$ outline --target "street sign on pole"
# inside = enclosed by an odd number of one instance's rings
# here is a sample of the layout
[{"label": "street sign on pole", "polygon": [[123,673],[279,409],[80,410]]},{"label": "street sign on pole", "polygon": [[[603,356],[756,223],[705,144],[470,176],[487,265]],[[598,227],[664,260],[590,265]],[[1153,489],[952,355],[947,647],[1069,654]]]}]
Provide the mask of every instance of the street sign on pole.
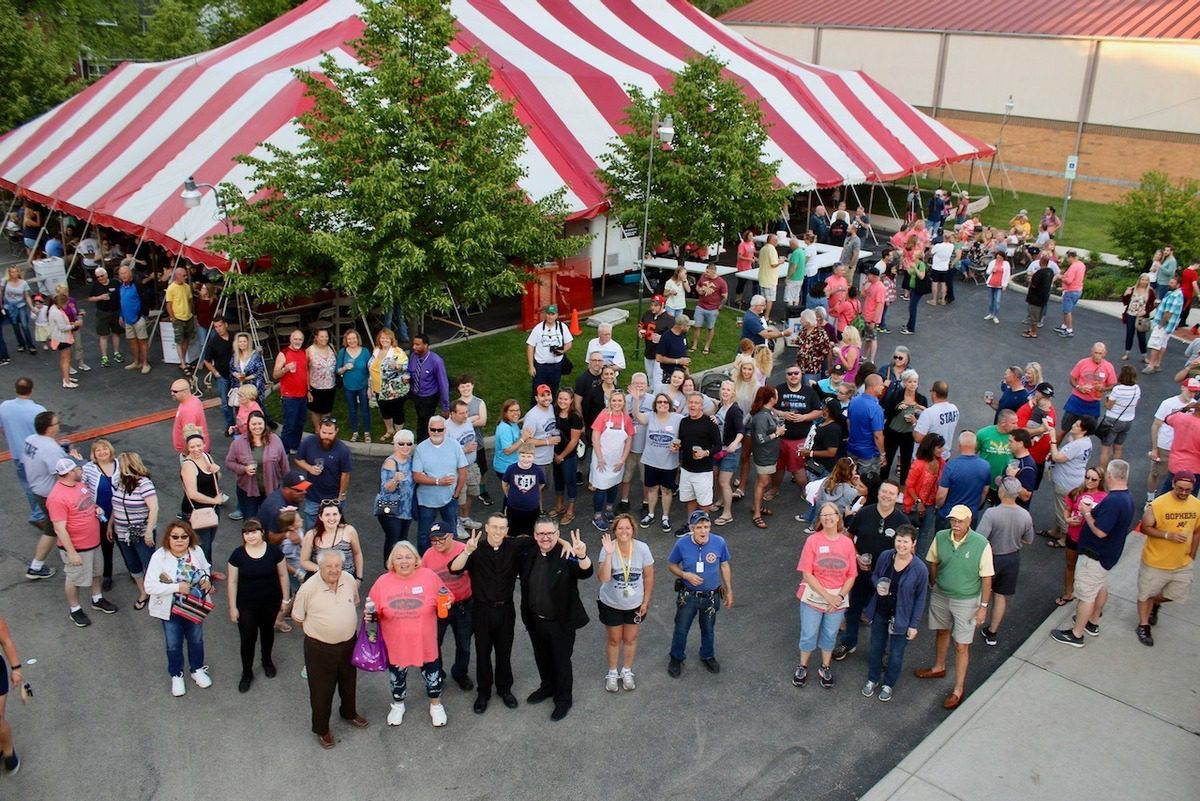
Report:
[{"label": "street sign on pole", "polygon": [[1073,180],[1076,178],[1076,174],[1078,163],[1078,155],[1072,154],[1067,157],[1064,177],[1069,180]]}]

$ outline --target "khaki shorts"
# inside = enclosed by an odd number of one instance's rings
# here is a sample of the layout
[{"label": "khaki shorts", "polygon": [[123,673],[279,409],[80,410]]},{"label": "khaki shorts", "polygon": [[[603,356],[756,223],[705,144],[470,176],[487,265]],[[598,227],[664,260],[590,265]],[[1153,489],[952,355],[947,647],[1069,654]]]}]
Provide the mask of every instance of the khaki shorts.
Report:
[{"label": "khaki shorts", "polygon": [[1061,533],[1065,535],[1070,524],[1067,517],[1066,502],[1066,497],[1070,490],[1062,491],[1052,484],[1053,494],[1053,505],[1055,516],[1056,525]]},{"label": "khaki shorts", "polygon": [[97,547],[86,551],[77,551],[83,563],[78,566],[70,565],[67,550],[59,548],[59,555],[63,563],[65,580],[68,585],[79,587],[91,587],[93,579],[102,573],[103,565],[102,550]]},{"label": "khaki shorts", "polygon": [[[481,472],[476,462],[472,462],[467,466],[466,481],[466,491],[469,496],[478,497],[480,493],[481,481]],[[549,473],[549,465],[543,466],[545,472]]]},{"label": "khaki shorts", "polygon": [[126,323],[124,327],[126,339],[148,340],[149,338],[147,319],[143,316],[132,324]]},{"label": "khaki shorts", "polygon": [[630,483],[637,474],[641,464],[642,454],[638,453],[630,452],[625,462],[622,479],[622,483]]},{"label": "khaki shorts", "polygon": [[186,320],[176,319],[172,321],[175,343],[185,340],[189,341],[195,338],[196,330],[196,323],[194,315]]},{"label": "khaki shorts", "polygon": [[760,285],[759,289],[759,293],[768,301],[774,302],[777,297],[777,285],[765,286]]},{"label": "khaki shorts", "polygon": [[981,598],[977,596],[966,599],[953,599],[946,596],[936,585],[930,593],[930,603],[928,615],[928,624],[931,629],[938,630],[950,629],[955,643],[969,645],[975,638],[977,612],[980,608]]},{"label": "khaki shorts", "polygon": [[1086,555],[1081,553],[1077,560],[1074,578],[1073,593],[1076,599],[1086,602],[1091,602],[1095,600],[1100,591],[1106,587],[1109,571],[1104,569],[1098,561]]},{"label": "khaki shorts", "polygon": [[777,471],[777,464],[763,465],[755,463],[753,464],[756,475],[774,475]]},{"label": "khaki shorts", "polygon": [[694,472],[681,469],[679,473],[679,484],[678,497],[680,501],[686,502],[695,500],[702,507],[710,506],[713,502],[713,475],[712,471]]},{"label": "khaki shorts", "polygon": [[1193,566],[1189,565],[1175,570],[1167,570],[1148,566],[1143,562],[1139,564],[1138,579],[1138,601],[1146,601],[1159,596],[1174,602],[1183,602],[1187,600],[1194,575]]}]

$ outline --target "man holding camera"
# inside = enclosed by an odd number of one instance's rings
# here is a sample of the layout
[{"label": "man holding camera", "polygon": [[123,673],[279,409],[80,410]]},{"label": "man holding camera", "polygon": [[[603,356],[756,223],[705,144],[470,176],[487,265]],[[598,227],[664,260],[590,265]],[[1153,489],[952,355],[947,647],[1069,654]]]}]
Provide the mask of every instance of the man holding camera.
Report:
[{"label": "man holding camera", "polygon": [[540,385],[545,384],[551,387],[553,396],[557,395],[563,370],[562,363],[566,353],[570,351],[573,345],[573,337],[568,327],[562,324],[558,318],[558,308],[556,304],[548,304],[543,311],[543,320],[533,327],[526,340],[526,350],[528,369],[531,380],[531,402],[536,402],[536,394],[532,391]]}]

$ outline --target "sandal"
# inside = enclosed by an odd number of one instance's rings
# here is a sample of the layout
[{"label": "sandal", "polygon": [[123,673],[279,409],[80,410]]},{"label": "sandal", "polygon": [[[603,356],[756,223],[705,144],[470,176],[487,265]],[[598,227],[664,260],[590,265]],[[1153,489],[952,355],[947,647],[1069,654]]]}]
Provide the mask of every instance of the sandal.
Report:
[{"label": "sandal", "polygon": [[567,525],[574,521],[575,515],[572,511],[563,516],[560,520],[560,525]]},{"label": "sandal", "polygon": [[765,506],[760,509],[760,514],[764,516],[773,516],[773,511]]},{"label": "sandal", "polygon": [[147,606],[149,599],[148,595],[146,598],[139,598],[133,605],[134,610],[142,610]]},{"label": "sandal", "polygon": [[288,633],[292,631],[292,626],[285,622],[281,622],[275,625],[276,631],[282,633]]},{"label": "sandal", "polygon": [[703,355],[710,355],[711,352],[709,348],[705,348],[702,352]]},{"label": "sandal", "polygon": [[1055,599],[1054,603],[1057,607],[1061,607],[1076,600],[1073,597],[1067,598],[1060,596]]},{"label": "sandal", "polygon": [[1066,547],[1061,540],[1055,539],[1048,539],[1046,543],[1047,547],[1054,549],[1063,549]]},{"label": "sandal", "polygon": [[765,529],[768,527],[766,523],[761,516],[752,516],[752,521],[755,526],[760,529]]},{"label": "sandal", "polygon": [[768,502],[775,499],[779,493],[774,491],[769,491],[763,495],[763,500]]},{"label": "sandal", "polygon": [[720,516],[713,521],[714,525],[723,526],[733,522],[733,517]]}]

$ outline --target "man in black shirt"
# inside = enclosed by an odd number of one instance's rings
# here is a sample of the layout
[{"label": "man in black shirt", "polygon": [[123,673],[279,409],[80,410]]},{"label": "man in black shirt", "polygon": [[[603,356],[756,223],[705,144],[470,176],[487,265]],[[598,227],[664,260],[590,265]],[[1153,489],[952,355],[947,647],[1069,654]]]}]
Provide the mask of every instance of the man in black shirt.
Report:
[{"label": "man in black shirt", "polygon": [[[714,455],[722,449],[722,436],[715,419],[703,413],[704,396],[699,393],[692,393],[687,398],[687,415],[679,422],[680,457],[679,500],[687,502],[689,516],[698,509],[709,511],[713,503],[713,481]],[[686,523],[677,533],[680,537],[688,532]]]},{"label": "man in black shirt", "polygon": [[692,322],[685,314],[680,314],[674,321],[673,326],[662,334],[657,346],[656,357],[661,369],[661,386],[667,386],[674,371],[681,369],[686,372],[689,365],[687,334]]},{"label": "man in black shirt", "polygon": [[803,384],[800,366],[792,364],[785,370],[785,382],[777,386],[778,396],[776,411],[783,418],[786,429],[781,443],[776,472],[772,477],[772,486],[768,500],[779,493],[785,471],[791,473],[793,482],[803,490],[807,482],[804,459],[801,452],[813,423],[823,415],[823,405],[817,392],[811,387]]},{"label": "man in black shirt", "polygon": [[117,363],[122,363],[124,358],[120,351],[120,338],[124,331],[123,326],[119,325],[120,312],[119,285],[109,279],[107,270],[103,267],[95,267],[95,281],[90,285],[88,300],[96,303],[96,333],[98,334],[101,357],[100,368],[110,367],[108,352],[110,339],[112,344],[113,360]]},{"label": "man in black shirt", "polygon": [[654,295],[650,301],[650,310],[644,313],[638,323],[639,337],[643,340],[644,356],[644,368],[651,391],[656,391],[661,383],[661,374],[656,360],[657,346],[663,332],[667,331],[673,324],[673,316],[665,311],[665,298],[661,295]]},{"label": "man in black shirt", "polygon": [[577,528],[573,531],[568,555],[563,552],[557,521],[543,516],[534,525],[534,541],[537,547],[522,550],[518,560],[522,595],[521,616],[529,634],[541,685],[527,697],[527,703],[535,704],[549,698],[554,698],[553,722],[566,718],[572,704],[573,675],[571,662],[577,629],[587,624],[588,617],[579,596],[577,582],[592,576],[593,566]]},{"label": "man in black shirt", "polygon": [[235,385],[231,376],[232,341],[227,322],[223,315],[217,313],[212,320],[212,325],[201,358],[202,365],[215,380],[216,391],[225,423],[225,433],[228,438],[233,435],[236,422],[236,413],[229,403],[229,392]]},{"label": "man in black shirt", "polygon": [[889,478],[880,485],[876,504],[864,507],[850,520],[848,532],[854,540],[858,554],[858,573],[850,594],[849,604],[845,617],[845,627],[840,643],[834,648],[833,659],[841,661],[856,650],[861,616],[870,600],[873,589],[871,577],[875,562],[883,551],[891,548],[897,527],[910,523],[908,517],[897,503],[901,490],[899,484]]},{"label": "man in black shirt", "polygon": [[576,379],[573,387],[575,395],[575,410],[585,421],[585,432],[590,431],[591,424],[603,409],[604,405],[603,392],[599,393],[599,404],[597,405],[593,390],[601,379],[604,363],[603,354],[597,351],[590,355],[587,366]]},{"label": "man in black shirt", "polygon": [[290,470],[282,480],[280,486],[266,496],[260,505],[256,517],[268,533],[278,531],[278,519],[280,512],[288,508],[302,514],[306,491],[311,486],[306,474],[298,470]]}]

